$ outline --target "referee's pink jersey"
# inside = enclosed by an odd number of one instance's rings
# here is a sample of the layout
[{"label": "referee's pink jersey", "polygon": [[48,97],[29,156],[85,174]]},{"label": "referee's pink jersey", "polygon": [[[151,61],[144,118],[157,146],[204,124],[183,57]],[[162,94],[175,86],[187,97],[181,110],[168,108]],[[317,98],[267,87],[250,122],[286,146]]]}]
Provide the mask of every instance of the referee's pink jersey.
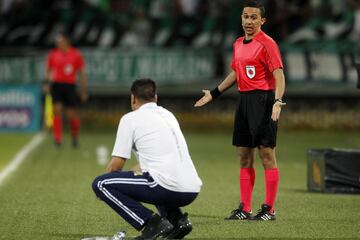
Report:
[{"label": "referee's pink jersey", "polygon": [[274,40],[262,31],[261,31],[253,37],[251,41],[244,41],[245,37],[241,37],[236,40],[233,45],[233,55],[231,67],[236,73],[239,92],[244,92],[254,90],[275,90],[275,80],[273,75],[273,71],[280,68],[283,68],[283,64],[278,46]]}]

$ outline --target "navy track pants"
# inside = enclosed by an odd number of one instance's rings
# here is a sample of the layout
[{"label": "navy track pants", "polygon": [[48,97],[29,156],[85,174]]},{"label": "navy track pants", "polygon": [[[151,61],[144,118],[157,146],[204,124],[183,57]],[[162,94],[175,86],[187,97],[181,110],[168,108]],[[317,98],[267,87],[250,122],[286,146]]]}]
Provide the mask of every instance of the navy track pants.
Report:
[{"label": "navy track pants", "polygon": [[177,214],[181,213],[180,207],[185,206],[194,201],[198,194],[199,193],[188,193],[171,191],[164,188],[154,181],[148,172],[143,173],[139,175],[132,171],[119,171],[106,174],[97,177],[93,182],[92,187],[97,197],[101,199],[137,230],[141,230],[153,213],[151,210],[143,206],[140,202],[152,204],[156,206],[161,216],[165,217],[169,214]]}]

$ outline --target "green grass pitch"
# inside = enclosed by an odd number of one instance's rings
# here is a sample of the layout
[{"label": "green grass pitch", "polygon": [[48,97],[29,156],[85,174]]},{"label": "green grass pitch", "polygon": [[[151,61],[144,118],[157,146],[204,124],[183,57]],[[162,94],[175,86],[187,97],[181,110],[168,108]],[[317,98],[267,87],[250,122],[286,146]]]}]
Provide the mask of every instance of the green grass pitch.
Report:
[{"label": "green grass pitch", "polygon": [[25,133],[20,134],[8,133],[3,132],[1,133],[0,134],[0,171],[7,165],[10,160],[14,157],[21,147],[27,143],[31,138],[33,134]]},{"label": "green grass pitch", "polygon": [[[278,199],[276,204],[277,218],[276,222],[254,222],[224,221],[223,219],[238,204],[239,194],[238,180],[239,164],[236,149],[231,146],[231,132],[202,132],[184,131],[193,160],[204,183],[201,193],[195,202],[183,210],[189,212],[194,229],[186,239],[360,239],[360,195],[308,193],[306,189],[306,151],[310,148],[326,148],[330,147],[351,148],[360,148],[360,132],[298,131],[283,131],[279,131],[277,155],[281,178]],[[116,130],[112,132],[82,132],[81,149],[71,149],[68,135],[63,147],[59,150],[54,148],[50,136],[35,150],[29,155],[27,160],[0,186],[0,239],[32,239],[36,240],[63,239],[80,239],[93,236],[110,236],[120,229],[124,230],[130,235],[138,234],[108,207],[96,199],[91,188],[91,183],[94,177],[104,172],[104,167],[97,164],[95,150],[98,145],[106,145],[111,153]],[[253,210],[257,211],[264,198],[263,170],[257,158],[256,172],[257,176],[253,199]],[[2,156],[11,157],[9,150],[2,143],[0,151]],[[0,142],[5,143],[4,135],[0,135]],[[128,168],[136,161],[130,160]]]}]

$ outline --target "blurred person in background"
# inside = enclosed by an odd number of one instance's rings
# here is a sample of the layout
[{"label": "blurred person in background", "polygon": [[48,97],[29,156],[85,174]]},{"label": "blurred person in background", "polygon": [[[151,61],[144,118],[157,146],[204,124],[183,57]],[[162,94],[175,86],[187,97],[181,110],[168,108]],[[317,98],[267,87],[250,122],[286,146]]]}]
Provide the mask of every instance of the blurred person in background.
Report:
[{"label": "blurred person in background", "polygon": [[[211,91],[203,90],[204,96],[195,103],[195,107],[201,107],[219,96],[237,82],[240,95],[234,121],[233,140],[233,145],[238,147],[240,155],[240,204],[238,208],[232,211],[227,220],[258,220],[262,221],[275,220],[274,206],[278,188],[279,176],[275,154],[277,127],[277,122],[280,116],[281,108],[286,104],[281,101],[285,90],[285,81],[282,62],[279,49],[275,41],[260,29],[265,22],[265,8],[258,1],[248,1],[244,6],[242,14],[242,24],[245,36],[238,38],[233,45],[232,71],[220,85]],[[265,172],[265,200],[256,216],[252,215],[251,203],[255,177],[254,160],[257,147]]]},{"label": "blurred person in background", "polygon": [[176,18],[175,19],[175,23],[173,28],[172,33],[166,43],[166,46],[175,45],[180,44],[178,45],[183,45],[187,46],[191,45],[192,41],[199,32],[201,28],[202,19],[198,16],[203,15],[201,11],[201,0],[175,0],[175,7],[176,11],[175,14]]},{"label": "blurred person in background", "polygon": [[87,77],[85,73],[85,65],[84,60],[80,51],[71,45],[69,37],[63,33],[59,33],[56,37],[56,48],[49,52],[46,62],[45,81],[48,87],[44,87],[46,92],[50,91],[52,96],[54,113],[53,132],[54,141],[56,146],[61,146],[63,138],[62,136],[63,126],[62,116],[64,106],[66,109],[66,114],[70,123],[72,142],[72,147],[78,147],[79,143],[80,120],[76,108],[79,102],[76,83],[77,75],[79,75],[80,85],[80,99],[82,102],[86,102],[88,98],[87,89]]},{"label": "blurred person in background", "polygon": [[273,13],[267,19],[266,27],[265,25],[264,28],[269,35],[271,35],[274,40],[278,42],[286,41],[287,36],[291,34],[300,28],[312,17],[312,13],[310,0],[267,0],[263,1],[264,5],[268,12]]},{"label": "blurred person in background", "polygon": [[354,22],[351,33],[350,34],[350,38],[359,45],[360,39],[360,0],[348,0],[348,2],[351,8],[354,12]]},{"label": "blurred person in background", "polygon": [[129,27],[123,37],[121,41],[121,46],[126,47],[143,47],[149,45],[151,34],[151,26],[152,28],[150,21],[147,17],[146,14],[145,9],[141,8],[136,8],[133,13],[132,22],[131,22]]},{"label": "blurred person in background", "polygon": [[170,36],[172,32],[171,33],[171,28],[173,20],[174,15],[173,14],[175,6],[175,2],[166,0],[151,0],[149,7],[149,18],[151,22],[151,43],[154,45],[164,45],[167,40]]},{"label": "blurred person in background", "polygon": [[[96,178],[92,185],[93,189],[97,196],[107,204],[138,231],[142,230],[141,236],[135,239],[156,239],[161,236],[170,239],[181,239],[193,229],[186,213],[182,213],[180,207],[188,205],[194,201],[198,195],[202,184],[193,163],[184,137],[178,122],[172,113],[157,104],[156,83],[150,79],[137,79],[131,86],[131,112],[123,116],[119,123],[111,161],[108,166],[108,173]],[[132,151],[135,155],[139,166],[137,171],[122,171],[124,165],[131,156]],[[161,216],[142,205],[141,202],[155,205]],[[123,232],[116,233],[113,239],[121,239]]]}]

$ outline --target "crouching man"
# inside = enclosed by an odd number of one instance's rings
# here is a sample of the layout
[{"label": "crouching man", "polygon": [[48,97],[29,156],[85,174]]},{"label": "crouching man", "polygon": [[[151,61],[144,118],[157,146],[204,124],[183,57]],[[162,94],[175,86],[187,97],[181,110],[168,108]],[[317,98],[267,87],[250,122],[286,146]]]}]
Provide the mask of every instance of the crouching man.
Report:
[{"label": "crouching man", "polygon": [[[111,161],[107,168],[108,173],[98,177],[94,181],[92,187],[97,196],[108,205],[137,230],[142,232],[138,239],[156,239],[160,237],[170,239],[181,239],[193,229],[186,213],[182,213],[180,207],[188,205],[194,201],[198,195],[202,184],[189,154],[188,148],[178,122],[172,113],[157,105],[156,84],[150,79],[140,79],[133,82],[131,89],[131,107],[133,111],[123,116],[119,124]],[[141,172],[131,171],[121,171],[127,159],[130,159],[132,149],[138,161]],[[155,205],[159,213],[155,213],[141,204],[141,202]]]}]

